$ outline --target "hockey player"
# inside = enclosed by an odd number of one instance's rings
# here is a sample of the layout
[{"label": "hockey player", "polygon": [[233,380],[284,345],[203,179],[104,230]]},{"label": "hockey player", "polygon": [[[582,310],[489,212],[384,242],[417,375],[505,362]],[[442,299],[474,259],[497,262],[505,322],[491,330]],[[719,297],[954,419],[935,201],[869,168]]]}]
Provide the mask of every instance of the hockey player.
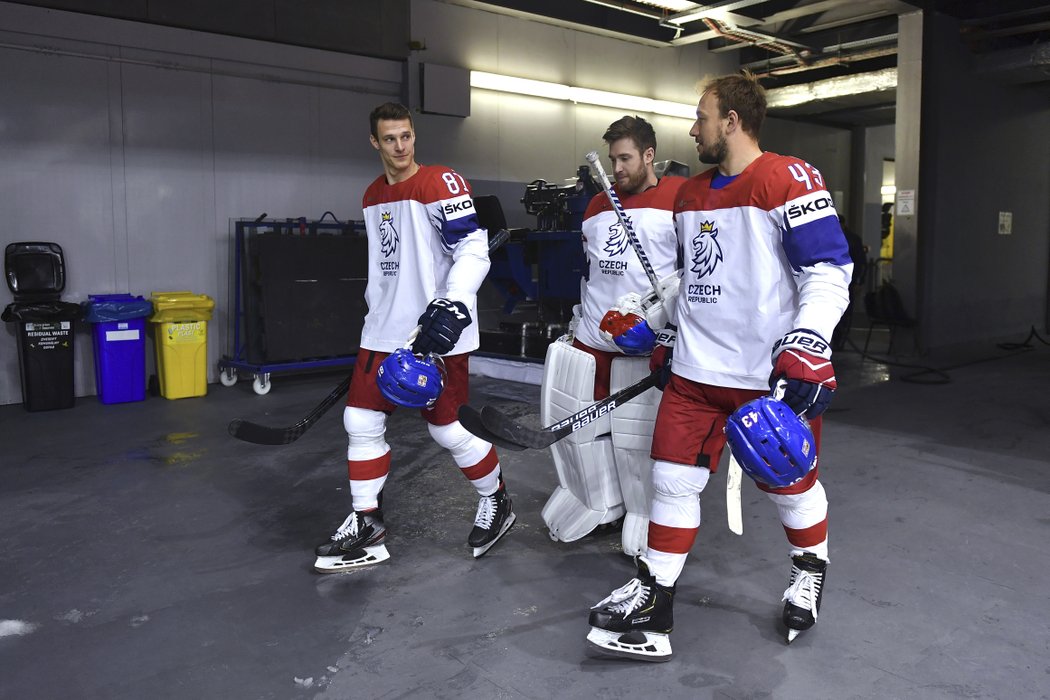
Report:
[{"label": "hockey player", "polygon": [[[648,660],[666,660],[671,656],[672,604],[675,588],[700,524],[700,496],[724,449],[726,417],[744,403],[773,392],[797,414],[810,418],[815,445],[819,446],[821,419],[836,387],[828,339],[847,303],[852,264],[835,209],[820,171],[802,160],[761,151],[758,140],[765,113],[765,94],[755,78],[747,73],[719,78],[705,86],[691,131],[702,163],[718,166],[690,179],[676,197],[675,222],[685,264],[676,308],[677,344],[655,350],[652,364],[669,363],[652,443],[654,497],[651,504],[648,549],[640,559],[637,577],[591,609],[589,641],[601,651]],[[815,466],[799,481],[784,488],[758,483],[776,507],[790,546],[792,567],[782,615],[790,639],[816,622],[828,559],[827,499]]]},{"label": "hockey player", "polygon": [[[636,300],[652,291],[652,286],[605,192],[592,198],[585,213],[582,229],[588,269],[581,283],[581,302],[572,342],[555,342],[548,348],[541,397],[541,419],[547,425],[609,395],[611,383],[615,390],[633,383],[647,374],[648,359],[626,357],[650,354],[654,339],[646,324],[623,323],[625,314],[635,320],[642,312],[637,303],[624,305],[625,294]],[[623,552],[634,556],[644,551],[648,520],[649,449],[659,392],[650,391],[583,430],[551,446],[560,482],[541,513],[554,539],[568,542],[581,538],[597,526],[617,520],[627,512],[622,531]],[[685,178],[673,176],[657,178],[653,166],[657,144],[653,126],[639,117],[625,116],[611,124],[602,138],[608,145],[617,194],[631,221],[633,228],[659,279],[676,282],[676,241],[672,215],[675,195]],[[644,311],[650,316],[665,316],[659,304]]]},{"label": "hockey player", "polygon": [[[415,131],[410,111],[401,104],[384,103],[370,113],[371,142],[379,155],[385,172],[368,187],[362,200],[368,239],[368,282],[365,295],[368,308],[344,414],[352,511],[327,542],[317,547],[315,569],[323,574],[387,560],[386,531],[381,507],[382,491],[390,469],[391,449],[385,440],[386,417],[399,405],[419,407],[433,439],[451,452],[453,459],[480,496],[475,522],[467,543],[479,558],[513,525],[515,518],[494,447],[465,430],[457,420],[458,407],[468,399],[468,354],[479,346],[478,326],[474,322],[477,291],[490,267],[486,231],[478,226],[469,184],[449,167],[420,165],[415,161]],[[398,351],[412,335],[410,351]],[[442,356],[443,370],[436,363],[433,356]]]}]

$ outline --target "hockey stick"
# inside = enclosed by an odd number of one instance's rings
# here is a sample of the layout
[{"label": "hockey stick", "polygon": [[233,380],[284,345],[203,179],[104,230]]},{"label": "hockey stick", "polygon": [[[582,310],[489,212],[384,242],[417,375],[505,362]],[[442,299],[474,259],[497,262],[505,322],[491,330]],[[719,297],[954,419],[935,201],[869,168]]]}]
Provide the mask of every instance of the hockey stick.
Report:
[{"label": "hockey stick", "polygon": [[730,455],[726,486],[727,519],[729,528],[735,535],[743,535],[741,500],[742,469],[730,449]]},{"label": "hockey stick", "polygon": [[597,152],[592,151],[586,154],[586,159],[596,170],[598,174],[598,179],[604,190],[610,202],[619,221],[624,228],[629,242],[636,254],[655,292],[661,300],[665,301],[657,276],[648,258],[618,197],[610,184]]},{"label": "hockey stick", "polygon": [[228,429],[229,434],[236,439],[256,444],[267,445],[285,445],[294,442],[337,402],[346,395],[350,385],[352,375],[348,375],[325,399],[294,425],[284,428],[269,427],[241,419],[236,419],[230,422]]},{"label": "hockey stick", "polygon": [[[294,442],[337,402],[347,393],[352,380],[352,374],[344,380],[319,404],[302,419],[292,426],[285,428],[272,428],[241,419],[235,419],[228,425],[228,432],[235,438],[256,444],[269,445],[285,445]],[[405,347],[410,347],[420,329],[418,325],[410,335]]]},{"label": "hockey stick", "polygon": [[[234,438],[251,443],[265,445],[286,445],[295,441],[318,421],[320,417],[324,414],[347,393],[351,382],[352,374],[345,379],[320,403],[294,425],[287,427],[269,427],[241,419],[235,419],[228,424],[228,432]],[[504,244],[510,237],[509,231],[503,229],[494,234],[489,243],[488,249],[490,254]],[[416,337],[414,332],[412,338]]]},{"label": "hockey stick", "polygon": [[463,403],[458,410],[458,419],[463,427],[472,434],[496,446],[513,451],[521,451],[527,449],[526,446],[505,440],[488,429],[484,424],[481,411]]},{"label": "hockey stick", "polygon": [[481,411],[482,424],[488,434],[492,435],[510,445],[503,445],[511,449],[542,449],[585,427],[613,410],[619,405],[632,399],[657,384],[660,376],[660,369],[639,381],[598,402],[594,403],[556,423],[541,429],[535,429],[525,426],[491,406],[484,406]]}]

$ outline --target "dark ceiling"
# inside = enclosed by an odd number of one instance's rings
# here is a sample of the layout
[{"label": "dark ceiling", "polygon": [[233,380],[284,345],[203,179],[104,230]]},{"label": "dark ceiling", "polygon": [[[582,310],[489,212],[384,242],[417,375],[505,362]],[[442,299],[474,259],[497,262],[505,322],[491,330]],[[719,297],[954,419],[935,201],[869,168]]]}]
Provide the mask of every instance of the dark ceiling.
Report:
[{"label": "dark ceiling", "polygon": [[[958,19],[966,42],[976,54],[1007,56],[1008,52],[1050,47],[1050,3],[1033,0],[932,0],[913,2],[895,0],[719,0],[703,3],[594,0],[488,0],[466,4],[657,46],[678,46],[701,41],[710,52],[737,52],[741,64],[760,76],[767,90],[896,68],[898,15],[922,9],[942,13]],[[845,126],[888,124],[894,122],[896,91],[892,88],[769,110],[774,115]],[[1020,80],[1050,80],[1050,70],[1041,63]],[[684,7],[670,11],[660,5]]]}]

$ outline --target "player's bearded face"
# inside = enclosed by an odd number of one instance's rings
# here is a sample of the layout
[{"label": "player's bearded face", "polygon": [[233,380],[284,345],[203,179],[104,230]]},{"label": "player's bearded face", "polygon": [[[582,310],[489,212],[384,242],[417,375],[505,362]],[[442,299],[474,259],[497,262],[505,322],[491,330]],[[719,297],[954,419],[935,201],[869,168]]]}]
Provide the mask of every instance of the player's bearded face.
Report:
[{"label": "player's bearded face", "polygon": [[698,148],[699,160],[705,164],[716,165],[724,161],[728,155],[728,146],[724,134],[719,133],[713,143],[708,143],[698,144]]},{"label": "player's bearded face", "polygon": [[609,147],[609,156],[615,181],[621,192],[628,194],[635,194],[645,189],[650,183],[649,165],[652,161],[654,155],[651,149],[646,149],[645,153],[641,152],[631,137],[626,137],[613,142]]},{"label": "player's bearded face", "polygon": [[724,126],[725,121],[721,116],[717,97],[709,92],[704,94],[699,103],[697,110],[697,119],[694,123],[689,133],[695,139],[700,162],[707,164],[718,164],[724,161],[728,155],[728,146],[725,135]]}]

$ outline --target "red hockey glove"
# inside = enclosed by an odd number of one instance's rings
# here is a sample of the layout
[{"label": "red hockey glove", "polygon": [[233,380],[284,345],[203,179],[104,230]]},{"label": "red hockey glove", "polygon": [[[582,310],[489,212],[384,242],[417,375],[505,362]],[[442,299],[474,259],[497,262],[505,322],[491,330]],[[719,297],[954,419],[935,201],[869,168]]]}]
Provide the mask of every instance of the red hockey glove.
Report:
[{"label": "red hockey glove", "polygon": [[810,419],[817,417],[827,408],[837,387],[837,382],[831,360],[831,349],[828,343],[815,332],[805,329],[794,329],[774,344],[772,352],[773,370],[769,379],[773,397],[783,400],[797,414]]},{"label": "red hockey glove", "polygon": [[656,335],[656,344],[650,358],[649,366],[650,372],[661,371],[660,377],[656,386],[662,392],[669,382],[672,374],[671,369],[674,345],[676,341],[677,329],[675,325],[669,324]]}]

